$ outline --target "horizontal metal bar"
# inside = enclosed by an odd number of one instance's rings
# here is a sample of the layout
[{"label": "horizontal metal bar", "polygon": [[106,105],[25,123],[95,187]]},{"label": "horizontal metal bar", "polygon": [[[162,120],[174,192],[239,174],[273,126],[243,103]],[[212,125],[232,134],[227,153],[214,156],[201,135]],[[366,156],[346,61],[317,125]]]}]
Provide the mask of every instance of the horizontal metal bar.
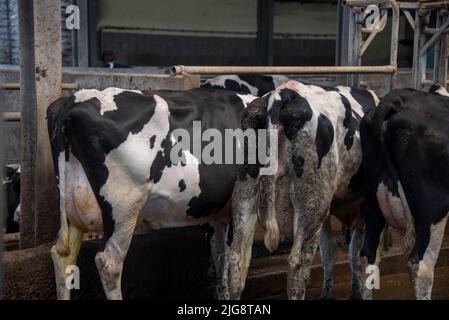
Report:
[{"label": "horizontal metal bar", "polygon": [[178,65],[170,68],[171,75],[202,74],[394,74],[397,72],[397,68],[393,65],[377,66],[188,66]]},{"label": "horizontal metal bar", "polygon": [[421,2],[419,3],[420,7],[425,9],[442,8],[449,7],[449,1],[441,1],[439,2],[427,3]]},{"label": "horizontal metal bar", "polygon": [[[425,27],[423,29],[423,33],[427,34],[431,34],[440,33],[439,28],[435,28]],[[449,33],[449,29],[445,29],[442,33],[444,34]]]},{"label": "horizontal metal bar", "polygon": [[[20,83],[0,83],[0,89],[7,90],[20,90]],[[61,87],[65,90],[76,90],[80,87],[78,83],[63,83]]]},{"label": "horizontal metal bar", "polygon": [[415,9],[419,8],[419,3],[417,2],[406,2],[400,1],[399,3],[398,1],[398,6],[402,9]]},{"label": "horizontal metal bar", "polygon": [[21,113],[19,112],[4,112],[2,115],[3,120],[7,122],[20,122],[21,120]]}]

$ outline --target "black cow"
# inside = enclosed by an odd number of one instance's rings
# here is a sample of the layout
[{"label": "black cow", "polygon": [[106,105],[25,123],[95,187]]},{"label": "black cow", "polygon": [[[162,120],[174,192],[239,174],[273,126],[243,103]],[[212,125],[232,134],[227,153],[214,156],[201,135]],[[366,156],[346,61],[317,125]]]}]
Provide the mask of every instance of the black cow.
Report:
[{"label": "black cow", "polygon": [[388,224],[402,231],[405,249],[408,254],[408,263],[415,293],[417,299],[430,299],[434,276],[434,269],[440,249],[449,210],[449,128],[449,98],[437,95],[438,88],[434,86],[432,90],[436,95],[411,89],[396,90],[382,99],[378,107],[368,112],[361,122],[361,135],[363,156],[364,176],[366,185],[364,211],[366,223],[366,236],[361,255],[365,265],[376,265],[380,264],[382,249],[381,236]]},{"label": "black cow", "polygon": [[7,212],[6,231],[7,233],[11,233],[18,232],[20,227],[19,223],[20,217],[20,167],[18,164],[6,165],[4,169],[4,174],[2,184],[4,188],[6,196],[6,206]]},{"label": "black cow", "polygon": [[[70,291],[65,287],[66,266],[76,264],[82,233],[104,231],[105,249],[97,254],[95,260],[106,295],[108,299],[121,299],[121,277],[123,265],[134,231],[137,227],[162,228],[209,224],[215,229],[211,239],[212,256],[220,282],[217,288],[218,297],[227,297],[226,235],[228,222],[227,205],[231,197],[237,170],[234,164],[205,164],[195,150],[195,143],[200,143],[201,148],[205,147],[207,139],[197,135],[195,121],[200,121],[200,130],[213,129],[221,134],[226,129],[240,128],[240,117],[247,104],[257,97],[212,89],[195,89],[188,91],[157,91],[145,92],[109,88],[103,91],[81,90],[70,97],[59,99],[48,108],[48,124],[60,200],[61,227],[56,245],[51,250],[55,271],[59,299],[70,299]],[[190,144],[187,148],[182,146],[179,137]],[[173,161],[174,155],[181,156],[183,161]],[[188,133],[186,141],[180,133]]]},{"label": "black cow", "polygon": [[272,91],[279,86],[289,81],[288,77],[281,75],[223,75],[205,81],[200,87],[209,88],[221,89],[238,92],[249,94],[260,97]]}]

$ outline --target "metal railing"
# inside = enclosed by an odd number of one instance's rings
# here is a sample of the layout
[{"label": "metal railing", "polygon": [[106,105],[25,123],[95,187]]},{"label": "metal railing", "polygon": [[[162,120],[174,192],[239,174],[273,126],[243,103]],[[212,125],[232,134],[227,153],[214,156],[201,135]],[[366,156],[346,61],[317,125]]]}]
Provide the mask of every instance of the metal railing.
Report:
[{"label": "metal railing", "polygon": [[[172,75],[201,74],[201,75],[220,74],[351,74],[390,74],[390,89],[394,88],[396,80],[399,25],[400,11],[399,6],[395,0],[346,0],[342,3],[351,8],[352,14],[352,21],[350,31],[350,40],[348,46],[348,51],[350,58],[350,66],[262,66],[189,66],[179,65],[171,67],[170,71]],[[387,14],[386,10],[378,24],[372,29],[362,28],[362,11],[359,7],[365,7],[371,4],[383,5],[392,9],[393,12],[391,38],[390,59],[390,64],[382,66],[361,66],[361,60],[362,56],[376,35],[385,28],[387,18]],[[356,76],[349,79],[348,84],[354,86],[358,86],[358,79]],[[364,42],[362,33],[370,33]]]}]

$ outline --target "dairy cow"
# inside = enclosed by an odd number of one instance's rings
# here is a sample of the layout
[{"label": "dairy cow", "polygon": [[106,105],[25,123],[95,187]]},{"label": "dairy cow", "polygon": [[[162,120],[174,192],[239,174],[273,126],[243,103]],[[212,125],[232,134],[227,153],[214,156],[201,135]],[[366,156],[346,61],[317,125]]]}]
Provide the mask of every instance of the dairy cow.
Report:
[{"label": "dairy cow", "polygon": [[449,169],[449,96],[444,88],[438,85],[433,85],[428,93],[410,89],[397,90],[383,98],[377,108],[368,112],[361,122],[361,134],[364,168],[364,175],[366,186],[364,212],[366,223],[366,238],[361,252],[364,265],[379,265],[382,254],[380,237],[388,225],[400,230],[403,236],[404,249],[408,255],[408,264],[415,293],[417,299],[430,299],[433,285],[434,269],[439,254],[449,210],[449,179],[447,173]]},{"label": "dairy cow", "polygon": [[276,88],[289,80],[286,76],[280,75],[221,75],[207,80],[201,84],[201,87],[220,89],[250,94],[256,96],[262,96],[272,91]]},{"label": "dairy cow", "polygon": [[[56,244],[51,249],[59,299],[70,299],[70,291],[65,287],[66,267],[75,264],[80,247],[81,235],[85,232],[104,232],[104,250],[97,253],[95,260],[107,299],[121,299],[121,277],[123,265],[133,234],[137,228],[162,228],[209,224],[214,230],[211,239],[212,256],[220,281],[217,287],[218,297],[222,298],[227,296],[227,265],[225,252],[227,248],[228,203],[231,197],[237,171],[236,165],[214,164],[205,164],[192,152],[192,148],[176,149],[180,140],[174,136],[175,130],[182,129],[193,138],[193,121],[200,121],[203,130],[212,128],[222,132],[226,129],[240,128],[240,116],[247,103],[256,97],[211,89],[195,89],[188,91],[136,91],[109,88],[103,91],[81,90],[70,97],[57,100],[47,109],[48,125],[60,201],[61,226]],[[175,148],[184,161],[174,162],[171,154]]]},{"label": "dairy cow", "polygon": [[362,155],[359,130],[359,124],[364,114],[378,103],[378,99],[374,93],[363,89],[343,87],[329,88],[303,84],[295,81],[289,81],[269,94],[250,103],[242,119],[242,128],[267,128],[278,134],[278,169],[275,175],[261,175],[261,165],[244,165],[240,167],[233,198],[233,239],[229,255],[229,288],[231,298],[239,298],[244,287],[251,255],[251,246],[257,219],[265,226],[265,245],[272,252],[278,245],[280,236],[284,231],[278,223],[279,212],[277,204],[291,201],[294,214],[290,222],[293,244],[288,260],[288,275],[287,294],[290,299],[303,299],[313,258],[319,243],[324,271],[322,298],[327,299],[332,297],[332,276],[337,247],[330,225],[329,212],[335,213],[342,220],[355,226],[350,246],[349,258],[352,271],[352,282],[351,297],[361,299],[363,294],[363,288],[359,254],[363,235],[363,221],[360,216],[362,200],[362,180],[361,171]]}]

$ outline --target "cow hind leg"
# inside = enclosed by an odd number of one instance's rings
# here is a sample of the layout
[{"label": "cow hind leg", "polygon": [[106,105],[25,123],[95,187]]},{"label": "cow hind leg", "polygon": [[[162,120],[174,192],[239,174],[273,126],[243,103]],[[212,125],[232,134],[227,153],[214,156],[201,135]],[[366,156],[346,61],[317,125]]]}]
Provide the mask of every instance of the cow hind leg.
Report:
[{"label": "cow hind leg", "polygon": [[124,260],[129,248],[137,221],[137,215],[126,216],[126,220],[122,221],[116,222],[114,226],[114,231],[111,237],[107,241],[103,252],[98,252],[95,258],[95,261],[107,299],[112,300],[122,300],[121,281]]},{"label": "cow hind leg", "polygon": [[232,241],[229,253],[229,272],[228,279],[229,285],[230,299],[239,299],[244,288],[245,284],[252,252],[251,252],[257,220],[257,215],[254,209],[256,198],[256,182],[249,178],[245,181],[238,181],[234,189],[233,203],[232,230]]},{"label": "cow hind leg", "polygon": [[229,299],[228,279],[229,262],[227,261],[229,248],[227,240],[228,235],[229,222],[227,218],[226,220],[212,221],[210,224],[213,229],[213,233],[210,241],[211,249],[212,266],[214,267],[216,284],[216,298],[221,300],[225,299]]},{"label": "cow hind leg", "polygon": [[[447,218],[446,216],[445,218],[430,227],[430,234],[428,243],[421,260],[417,261],[419,259],[413,259],[414,253],[419,252],[419,246],[424,244],[417,240],[408,263],[410,273],[416,297],[419,300],[430,300],[433,286],[434,276],[434,270],[439,254],[444,234]],[[420,235],[419,233],[426,233],[427,231],[417,228],[416,233],[417,239],[428,238],[424,235]]]},{"label": "cow hind leg", "polygon": [[67,273],[69,272],[68,267],[76,264],[77,259],[81,245],[82,231],[72,225],[69,225],[68,236],[69,244],[68,242],[69,250],[69,254],[65,256],[57,250],[57,245],[54,245],[51,249],[51,256],[53,261],[57,293],[57,300],[70,300],[70,290],[66,283],[67,283]]},{"label": "cow hind leg", "polygon": [[351,280],[351,290],[350,294],[349,299],[354,300],[358,300],[363,299],[364,289],[363,277],[362,272],[362,264],[360,254],[363,243],[364,233],[364,224],[362,218],[357,222],[353,231],[349,248],[349,261],[351,268],[352,275]]},{"label": "cow hind leg", "polygon": [[[288,260],[289,267],[287,283],[287,293],[289,299],[304,299],[306,288],[310,275],[313,258],[316,252],[320,238],[320,233],[323,225],[328,216],[330,204],[330,200],[324,196],[313,199],[304,194],[298,195],[296,190],[293,196],[293,202],[297,226],[294,238],[294,242]],[[317,199],[321,199],[319,202]]]},{"label": "cow hind leg", "polygon": [[321,295],[321,299],[326,300],[332,299],[333,275],[334,267],[336,262],[338,249],[336,241],[334,236],[332,232],[330,217],[324,222],[320,237],[320,241],[319,245],[320,249],[321,262],[323,267],[324,274],[323,281],[323,287]]}]

